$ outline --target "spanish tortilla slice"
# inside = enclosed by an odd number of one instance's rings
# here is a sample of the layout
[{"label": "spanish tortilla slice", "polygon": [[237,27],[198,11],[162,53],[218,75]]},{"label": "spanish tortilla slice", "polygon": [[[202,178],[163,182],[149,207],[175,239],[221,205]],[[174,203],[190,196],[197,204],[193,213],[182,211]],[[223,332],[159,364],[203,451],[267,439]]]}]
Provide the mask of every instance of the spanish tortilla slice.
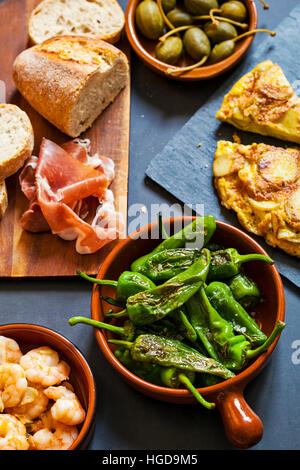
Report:
[{"label": "spanish tortilla slice", "polygon": [[242,77],[225,96],[221,107],[216,116],[217,119],[231,124],[237,128],[242,130],[260,134],[298,143],[300,143],[300,99],[295,93],[292,87],[285,76],[280,66],[268,60],[257,65],[252,71]]},{"label": "spanish tortilla slice", "polygon": [[214,183],[223,206],[236,212],[239,221],[245,229],[257,235],[264,237],[267,243],[274,247],[279,247],[291,255],[300,257],[300,150],[292,148],[283,148],[262,144],[244,145],[227,141],[218,141],[217,148],[213,165]]}]

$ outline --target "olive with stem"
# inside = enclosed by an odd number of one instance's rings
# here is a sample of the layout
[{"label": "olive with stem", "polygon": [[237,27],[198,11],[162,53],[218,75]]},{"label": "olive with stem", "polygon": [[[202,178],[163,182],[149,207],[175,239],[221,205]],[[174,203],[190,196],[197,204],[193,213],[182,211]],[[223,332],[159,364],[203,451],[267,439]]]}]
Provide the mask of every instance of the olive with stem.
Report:
[{"label": "olive with stem", "polygon": [[197,27],[193,27],[188,29],[185,33],[183,37],[183,41],[184,47],[187,53],[190,57],[196,61],[200,61],[204,56],[209,56],[211,51],[211,47],[209,39],[207,35],[204,31]]},{"label": "olive with stem", "polygon": [[225,59],[231,55],[235,52],[236,42],[241,39],[248,36],[255,34],[258,32],[264,32],[268,33],[272,36],[276,36],[276,33],[265,29],[258,29],[256,30],[249,31],[238,36],[232,39],[227,40],[215,45],[212,50],[208,62],[209,64],[213,64],[221,61]]},{"label": "olive with stem", "polygon": [[180,9],[175,9],[171,10],[167,15],[168,20],[170,21],[172,25],[176,28],[180,26],[192,25],[193,23],[193,17],[188,13]]},{"label": "olive with stem", "polygon": [[157,59],[168,64],[173,65],[177,63],[181,56],[183,51],[183,47],[182,38],[175,36],[170,36],[164,41],[158,43],[155,48],[155,54]]},{"label": "olive with stem", "polygon": [[135,18],[136,24],[139,30],[146,38],[151,39],[157,39],[163,33],[164,29],[164,23],[163,18],[156,2],[152,0],[143,0],[136,9]]},{"label": "olive with stem", "polygon": [[[173,35],[183,31],[194,30],[189,36],[184,38],[186,49],[188,45],[190,53],[193,49],[193,58],[199,61],[192,65],[184,67],[176,68],[170,68],[166,70],[166,74],[180,74],[194,69],[201,66],[205,63],[209,56],[210,50],[210,43],[207,37],[203,31],[199,28],[191,26],[182,26],[170,31],[158,39],[163,43]],[[195,46],[196,40],[198,40],[197,51]],[[206,52],[206,54],[203,53]]]},{"label": "olive with stem", "polygon": [[225,17],[238,22],[243,22],[246,20],[247,16],[247,10],[244,4],[240,1],[232,0],[233,1],[229,1],[222,4],[219,10],[220,16]]},{"label": "olive with stem", "polygon": [[206,34],[213,44],[216,44],[227,40],[232,39],[238,36],[238,33],[235,27],[231,24],[226,22],[220,21],[219,20],[216,24],[211,21],[207,22],[204,26],[204,30]]}]

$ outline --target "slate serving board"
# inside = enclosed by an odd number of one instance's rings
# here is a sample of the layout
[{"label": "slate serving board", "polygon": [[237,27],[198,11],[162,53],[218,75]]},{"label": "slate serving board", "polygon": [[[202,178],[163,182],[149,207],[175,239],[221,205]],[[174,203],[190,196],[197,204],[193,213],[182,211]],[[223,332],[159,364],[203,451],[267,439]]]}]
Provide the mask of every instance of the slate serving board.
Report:
[{"label": "slate serving board", "polygon": [[[300,94],[300,66],[299,43],[300,19],[300,3],[291,12],[280,24],[276,30],[277,34],[275,38],[269,38],[260,43],[256,50],[252,49],[246,58],[223,84],[194,115],[164,148],[151,162],[146,171],[146,175],[182,202],[192,205],[194,209],[196,204],[204,204],[204,212],[213,214],[217,219],[242,228],[237,220],[236,213],[222,207],[213,186],[212,165],[217,141],[222,139],[232,141],[234,132],[240,137],[242,144],[250,144],[254,142],[259,142],[279,146],[287,146],[287,142],[262,136],[255,134],[242,132],[227,124],[221,123],[215,118],[216,113],[220,107],[224,96],[241,76],[249,71],[260,62],[269,59],[279,64],[298,95]],[[279,272],[300,288],[300,264],[299,259],[286,254],[281,249],[274,249],[265,243],[262,237],[253,236],[264,248],[275,261]]]}]

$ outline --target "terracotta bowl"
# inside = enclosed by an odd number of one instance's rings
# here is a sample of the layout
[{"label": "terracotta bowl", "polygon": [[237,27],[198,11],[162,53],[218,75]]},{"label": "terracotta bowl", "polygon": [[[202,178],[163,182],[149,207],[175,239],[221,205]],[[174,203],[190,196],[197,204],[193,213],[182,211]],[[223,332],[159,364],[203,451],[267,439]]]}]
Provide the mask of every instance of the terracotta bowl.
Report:
[{"label": "terracotta bowl", "polygon": [[[261,439],[263,432],[263,426],[261,421],[244,400],[243,393],[245,387],[262,369],[269,359],[277,343],[278,338],[270,348],[244,370],[233,378],[216,385],[199,389],[200,393],[209,400],[215,401],[222,417],[228,439],[235,447],[246,448],[251,447]],[[285,300],[283,286],[279,273],[274,265],[256,261],[244,264],[245,272],[256,281],[261,291],[264,301],[255,310],[257,323],[268,336],[278,320],[284,321],[285,309]],[[147,238],[157,230],[157,224],[155,223],[147,226],[118,243],[102,264],[97,278],[117,280],[122,271],[129,269],[132,262],[139,257],[149,252],[157,245],[159,241]],[[116,358],[113,353],[114,346],[106,341],[112,336],[95,328],[95,336],[102,352],[110,363],[131,386],[150,397],[160,400],[175,403],[195,403],[195,399],[187,390],[166,388],[154,385],[139,378],[126,369]],[[267,253],[250,236],[238,229],[223,222],[217,222],[217,228],[212,240],[226,247],[234,247],[241,253]],[[105,286],[100,287],[95,285],[93,289],[91,308],[92,319],[103,321],[103,311],[106,312],[110,307],[100,299],[100,295],[114,296],[113,288]],[[179,225],[188,223],[193,219],[190,217],[181,217],[164,221],[173,234],[174,224],[177,224],[175,232],[179,230]]]},{"label": "terracotta bowl", "polygon": [[78,427],[79,435],[72,445],[68,450],[85,450],[93,434],[95,421],[96,392],[94,379],[88,363],[80,351],[65,337],[54,331],[44,327],[32,324],[6,324],[0,326],[0,335],[6,336],[15,340],[24,354],[29,350],[41,346],[48,346],[55,350],[63,360],[67,362],[71,368],[70,382],[82,405],[86,412],[86,420]]},{"label": "terracotta bowl", "polygon": [[[254,35],[245,38],[237,42],[235,51],[231,56],[220,62],[215,64],[198,68],[179,75],[175,74],[166,74],[166,70],[171,66],[157,59],[154,52],[156,41],[149,40],[142,35],[135,26],[135,11],[141,0],[129,0],[127,6],[125,17],[125,30],[129,41],[136,54],[141,58],[143,62],[153,70],[169,78],[184,81],[194,81],[205,80],[216,77],[226,72],[237,64],[247,52],[254,38]],[[249,31],[257,28],[257,12],[254,0],[243,0],[248,10],[248,17]],[[190,65],[195,63],[184,55],[183,59],[177,65],[181,67]]]}]

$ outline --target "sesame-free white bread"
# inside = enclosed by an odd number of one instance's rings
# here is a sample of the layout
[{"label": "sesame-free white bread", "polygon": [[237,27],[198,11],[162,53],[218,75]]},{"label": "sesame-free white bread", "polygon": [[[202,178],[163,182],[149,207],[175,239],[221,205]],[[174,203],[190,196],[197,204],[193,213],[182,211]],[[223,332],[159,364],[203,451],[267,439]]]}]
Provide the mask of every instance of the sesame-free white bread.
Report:
[{"label": "sesame-free white bread", "polygon": [[18,107],[12,104],[1,104],[0,107],[0,181],[2,181],[6,178],[17,172],[31,155],[33,148],[34,139],[32,126],[27,114]]},{"label": "sesame-free white bread", "polygon": [[120,36],[124,26],[125,20],[123,11],[116,0],[43,0],[33,11],[30,16],[28,26],[28,30],[31,41],[35,44],[39,44],[52,37],[62,35],[76,35],[92,37],[104,40],[111,43],[117,42]]},{"label": "sesame-free white bread", "polygon": [[96,39],[78,36],[59,36],[48,40],[43,43],[32,47],[24,51],[16,58],[13,68],[13,77],[20,92],[39,113],[63,132],[72,137],[76,137],[89,128],[102,111],[113,101],[127,82],[129,73],[128,59],[124,53],[109,43]]},{"label": "sesame-free white bread", "polygon": [[2,218],[3,217],[8,205],[8,200],[6,188],[5,181],[1,181],[0,184],[0,221]]}]

